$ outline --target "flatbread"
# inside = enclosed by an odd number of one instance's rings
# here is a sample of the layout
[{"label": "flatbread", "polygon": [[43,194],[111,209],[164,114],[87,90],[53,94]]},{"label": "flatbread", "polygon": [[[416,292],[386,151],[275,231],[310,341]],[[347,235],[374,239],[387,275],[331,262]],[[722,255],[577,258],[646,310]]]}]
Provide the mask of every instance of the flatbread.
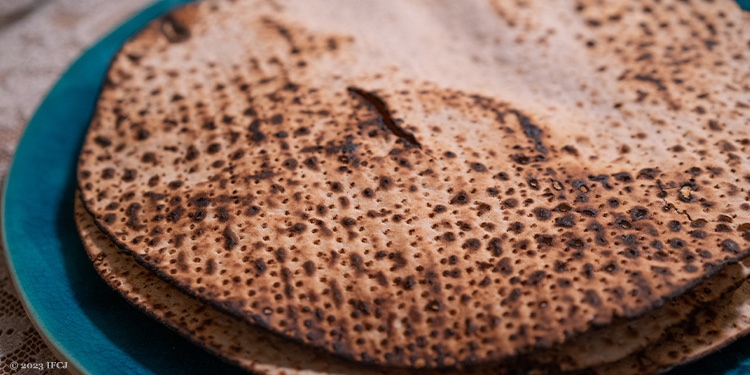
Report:
[{"label": "flatbread", "polygon": [[111,240],[176,287],[242,319],[303,343],[363,362],[415,367],[439,367],[497,361],[555,345],[595,326],[606,326],[616,319],[639,317],[750,253],[750,206],[742,180],[750,175],[748,127],[749,91],[736,84],[750,75],[740,13],[733,1],[693,4],[668,0],[636,8],[629,2],[528,1],[521,5],[479,1],[408,1],[368,3],[321,1],[211,1],[188,6],[151,25],[124,46],[113,63],[81,154],[78,177],[85,205]]},{"label": "flatbread", "polygon": [[[236,319],[184,294],[138,264],[129,255],[118,248],[97,228],[93,219],[83,206],[80,199],[76,199],[76,223],[85,248],[92,260],[97,271],[108,284],[130,302],[154,318],[221,358],[254,373],[267,375],[284,374],[290,375],[357,374],[387,374],[398,375],[410,373],[406,370],[365,366],[325,353],[310,350],[297,343],[271,335],[266,331]],[[537,360],[543,361],[558,360],[553,365],[564,370],[589,368],[585,364],[598,361],[603,363],[587,371],[599,374],[643,374],[667,369],[703,356],[745,334],[750,327],[750,313],[745,307],[749,284],[745,282],[739,291],[711,304],[716,307],[704,308],[705,302],[711,302],[727,280],[731,279],[732,269],[743,269],[738,274],[747,276],[747,269],[743,263],[714,276],[721,285],[714,285],[716,280],[706,280],[692,292],[637,321],[623,323],[620,328],[612,327],[606,331],[589,332],[544,358],[540,356]],[[506,367],[491,367],[457,372],[443,371],[444,375],[466,373],[480,375],[513,373]],[[705,316],[721,318],[702,325]],[[603,362],[616,356],[619,361]],[[589,342],[599,346],[593,351]],[[683,319],[690,324],[680,324]]]}]

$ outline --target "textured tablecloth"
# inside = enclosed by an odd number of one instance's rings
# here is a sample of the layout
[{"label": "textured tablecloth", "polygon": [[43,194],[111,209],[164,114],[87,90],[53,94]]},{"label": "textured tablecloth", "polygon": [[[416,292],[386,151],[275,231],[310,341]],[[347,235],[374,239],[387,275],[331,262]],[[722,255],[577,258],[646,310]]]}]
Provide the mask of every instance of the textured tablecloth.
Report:
[{"label": "textured tablecloth", "polygon": [[[65,69],[86,48],[150,1],[146,0],[0,0],[0,177],[4,183],[15,147],[32,114],[47,92]],[[13,370],[10,363],[41,363],[57,360],[29,320],[15,291],[4,255],[0,250],[0,374],[65,374],[65,371]]]}]

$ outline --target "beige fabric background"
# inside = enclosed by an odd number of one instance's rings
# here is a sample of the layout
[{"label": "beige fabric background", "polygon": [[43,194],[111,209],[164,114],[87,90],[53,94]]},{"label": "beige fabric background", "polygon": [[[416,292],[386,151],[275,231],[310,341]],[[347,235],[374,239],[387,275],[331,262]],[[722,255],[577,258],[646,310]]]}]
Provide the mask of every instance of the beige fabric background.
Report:
[{"label": "beige fabric background", "polygon": [[[16,144],[32,114],[50,88],[65,69],[85,48],[152,0],[0,0],[0,179],[4,182]],[[65,374],[65,371],[11,370],[10,363],[40,363],[57,360],[47,347],[27,317],[14,289],[5,257],[0,250],[0,374]]]}]

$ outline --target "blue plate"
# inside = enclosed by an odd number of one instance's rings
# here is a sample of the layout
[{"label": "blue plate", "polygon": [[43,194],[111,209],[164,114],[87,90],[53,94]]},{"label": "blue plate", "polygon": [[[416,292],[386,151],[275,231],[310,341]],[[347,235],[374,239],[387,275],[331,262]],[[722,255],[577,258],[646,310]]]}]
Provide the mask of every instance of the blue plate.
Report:
[{"label": "blue plate", "polygon": [[[170,8],[189,1],[185,0],[164,0],[146,9],[121,26],[81,56],[68,70],[50,92],[33,117],[17,149],[6,187],[3,208],[4,237],[6,253],[16,286],[31,318],[55,351],[69,362],[69,367],[86,374],[233,374],[239,371],[193,345],[131,306],[105,284],[95,272],[79,240],[73,219],[73,206],[76,161],[109,61],[121,44],[138,30]],[[750,374],[750,338],[746,338],[697,363],[675,370],[673,374]],[[750,0],[737,0],[746,9],[750,9]]]},{"label": "blue plate", "polygon": [[73,218],[73,205],[76,159],[104,76],[112,56],[130,36],[170,8],[188,1],[182,0],[159,1],[121,26],[82,55],[60,79],[37,110],[18,146],[5,190],[3,220],[6,253],[17,288],[29,314],[39,330],[55,351],[69,362],[68,367],[85,374],[238,374],[244,373],[191,344],[133,307],[106,285],[94,270],[78,237]]}]

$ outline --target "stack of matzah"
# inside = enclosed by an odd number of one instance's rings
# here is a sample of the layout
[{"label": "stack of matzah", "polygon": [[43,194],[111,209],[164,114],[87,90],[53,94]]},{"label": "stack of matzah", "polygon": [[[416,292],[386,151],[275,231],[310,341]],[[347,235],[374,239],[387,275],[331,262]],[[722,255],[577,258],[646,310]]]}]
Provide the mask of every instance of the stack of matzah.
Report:
[{"label": "stack of matzah", "polygon": [[748,330],[746,269],[740,261],[750,253],[750,63],[750,22],[734,2],[628,1],[263,1],[205,1],[181,8],[154,22],[125,45],[113,62],[80,157],[77,222],[96,267],[112,286],[145,311],[221,357],[253,372],[273,374],[466,373],[639,373],[665,370],[721,347]]}]

